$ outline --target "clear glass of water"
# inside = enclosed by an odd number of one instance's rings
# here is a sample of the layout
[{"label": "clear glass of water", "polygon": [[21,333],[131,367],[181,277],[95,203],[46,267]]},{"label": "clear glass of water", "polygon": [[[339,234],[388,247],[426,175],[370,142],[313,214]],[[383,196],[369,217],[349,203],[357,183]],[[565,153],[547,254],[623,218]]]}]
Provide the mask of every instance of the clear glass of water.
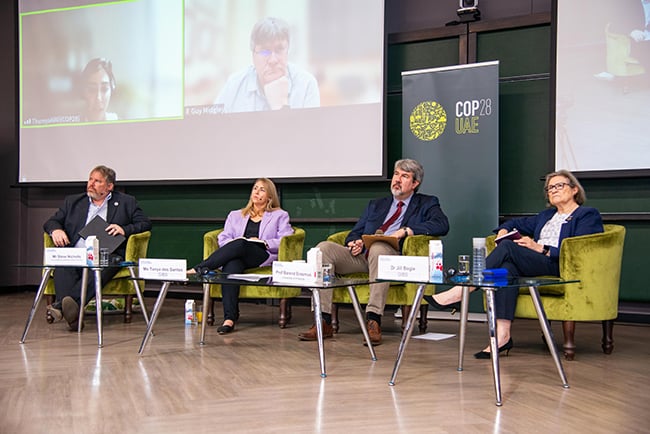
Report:
[{"label": "clear glass of water", "polygon": [[458,255],[458,266],[457,273],[460,275],[469,275],[470,273],[470,255]]},{"label": "clear glass of water", "polygon": [[100,248],[99,255],[99,264],[101,267],[105,267],[109,266],[109,258],[110,254],[109,253],[109,249],[105,248]]}]

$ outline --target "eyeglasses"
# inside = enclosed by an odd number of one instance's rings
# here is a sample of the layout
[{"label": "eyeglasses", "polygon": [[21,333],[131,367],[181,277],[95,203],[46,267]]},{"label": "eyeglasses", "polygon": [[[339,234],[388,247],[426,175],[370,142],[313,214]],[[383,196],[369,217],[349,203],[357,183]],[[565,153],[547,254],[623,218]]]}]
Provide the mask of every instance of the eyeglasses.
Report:
[{"label": "eyeglasses", "polygon": [[550,192],[551,191],[556,190],[560,191],[564,189],[564,187],[570,185],[569,183],[561,182],[562,183],[551,184],[553,185],[548,185],[545,189],[546,192]]},{"label": "eyeglasses", "polygon": [[281,47],[283,48],[269,49],[262,49],[255,51],[254,52],[264,58],[268,58],[273,54],[275,54],[277,58],[278,57],[286,55],[288,51],[288,47]]}]

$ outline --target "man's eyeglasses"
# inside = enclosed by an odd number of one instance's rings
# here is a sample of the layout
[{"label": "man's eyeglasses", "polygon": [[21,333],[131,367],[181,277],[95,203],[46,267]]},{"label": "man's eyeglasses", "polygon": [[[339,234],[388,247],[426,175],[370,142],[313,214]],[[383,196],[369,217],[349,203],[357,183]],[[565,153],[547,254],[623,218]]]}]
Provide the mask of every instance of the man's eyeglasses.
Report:
[{"label": "man's eyeglasses", "polygon": [[560,191],[564,189],[564,187],[570,185],[569,183],[561,182],[562,183],[551,184],[553,185],[548,185],[545,189],[546,192],[550,192],[551,191],[556,190]]},{"label": "man's eyeglasses", "polygon": [[264,58],[269,58],[274,53],[277,57],[286,55],[288,51],[288,47],[282,47],[284,48],[268,49],[262,49],[254,51],[256,55],[257,54]]}]

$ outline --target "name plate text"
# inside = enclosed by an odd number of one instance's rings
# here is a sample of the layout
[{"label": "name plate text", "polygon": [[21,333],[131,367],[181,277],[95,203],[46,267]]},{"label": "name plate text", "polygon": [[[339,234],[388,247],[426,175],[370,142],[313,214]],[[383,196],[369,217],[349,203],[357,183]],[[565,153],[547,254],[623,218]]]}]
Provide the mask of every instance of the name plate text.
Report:
[{"label": "name plate text", "polygon": [[44,265],[49,266],[87,266],[86,257],[86,248],[64,248],[44,248]]},{"label": "name plate text", "polygon": [[296,262],[274,261],[272,267],[272,278],[274,282],[299,283],[315,283],[317,280],[317,273],[314,265],[304,262]]},{"label": "name plate text", "polygon": [[187,259],[164,259],[142,258],[139,261],[139,277],[145,279],[176,281],[183,281],[187,280]]},{"label": "name plate text", "polygon": [[413,256],[391,255],[380,255],[378,259],[378,279],[387,280],[403,281],[424,282],[429,281],[429,259],[425,256]]}]

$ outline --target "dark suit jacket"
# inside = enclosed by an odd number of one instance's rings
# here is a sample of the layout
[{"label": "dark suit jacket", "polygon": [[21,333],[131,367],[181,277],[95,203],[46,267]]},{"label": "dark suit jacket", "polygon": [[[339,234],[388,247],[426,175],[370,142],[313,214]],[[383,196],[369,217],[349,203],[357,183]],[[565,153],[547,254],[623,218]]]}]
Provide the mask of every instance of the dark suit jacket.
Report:
[{"label": "dark suit jacket", "polygon": [[[601,216],[598,210],[590,207],[580,206],[568,217],[562,225],[559,238],[558,248],[554,247],[550,247],[550,257],[558,262],[559,254],[559,248],[564,238],[603,232],[604,230]],[[556,213],[557,209],[553,207],[545,210],[534,216],[518,218],[516,218],[506,222],[494,231],[504,228],[510,231],[515,228],[524,235],[532,236],[534,240],[538,240],[540,236],[542,228]]]},{"label": "dark suit jacket", "polygon": [[[438,198],[433,196],[416,193],[412,196],[403,218],[402,225],[410,228],[415,235],[431,235],[438,236],[447,235],[449,228],[448,219],[441,209]],[[375,234],[386,218],[393,200],[392,196],[381,198],[370,201],[363,214],[355,225],[346,239],[346,244],[351,241],[360,239],[363,234]],[[400,239],[400,249],[401,249],[404,239]]]},{"label": "dark suit jacket", "polygon": [[[90,204],[87,193],[83,193],[66,197],[63,205],[53,216],[44,223],[43,228],[49,235],[56,229],[63,229],[71,242],[70,246],[74,246],[79,239],[79,231],[85,226]],[[132,234],[151,230],[151,222],[141,209],[134,197],[114,190],[107,206],[107,222],[117,224],[123,228],[127,239]],[[115,253],[125,258],[126,241],[116,249]]]}]

